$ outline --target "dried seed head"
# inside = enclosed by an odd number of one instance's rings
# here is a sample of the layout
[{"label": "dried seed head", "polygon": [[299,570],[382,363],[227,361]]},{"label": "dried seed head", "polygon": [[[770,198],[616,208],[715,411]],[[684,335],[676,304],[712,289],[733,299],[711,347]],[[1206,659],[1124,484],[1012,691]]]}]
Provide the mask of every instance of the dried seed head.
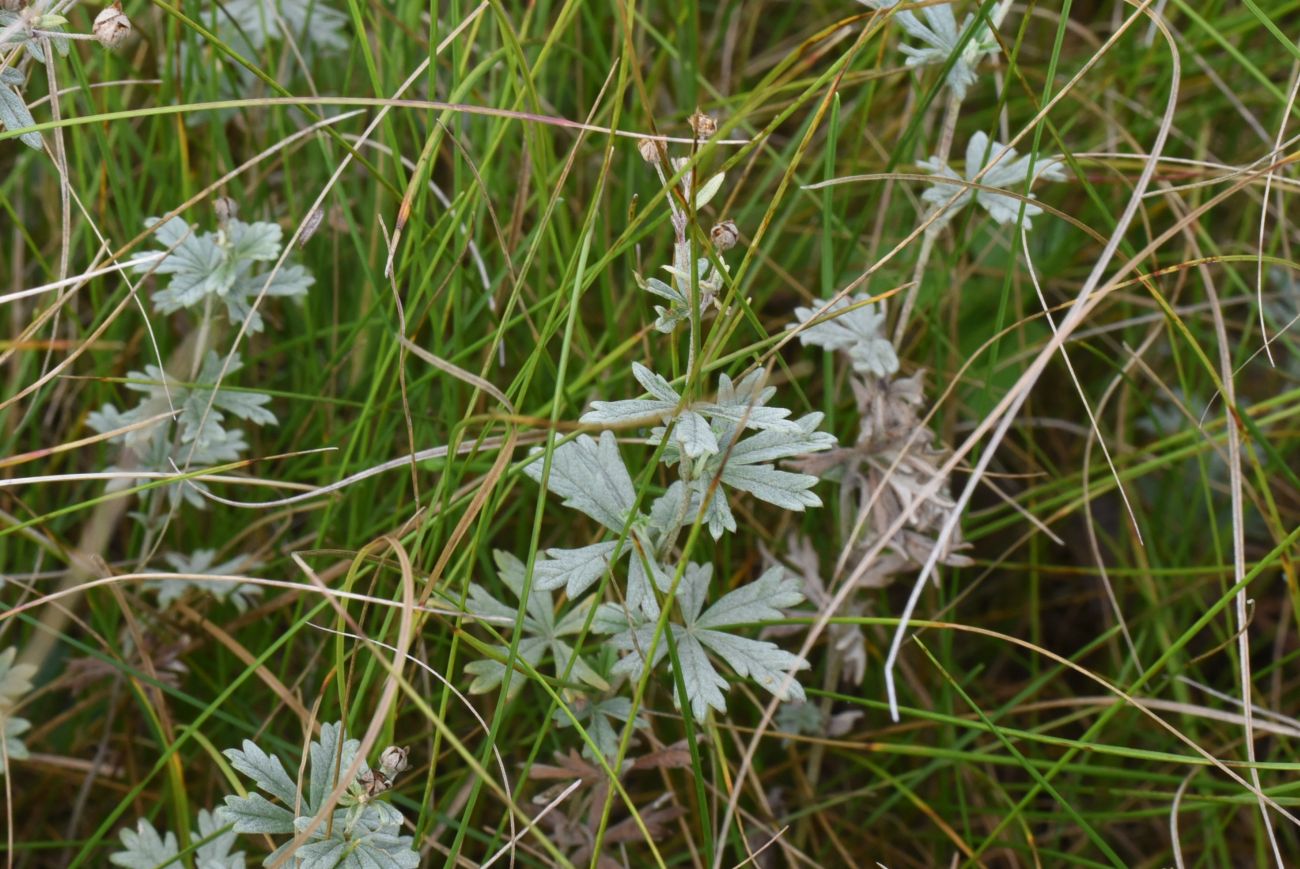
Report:
[{"label": "dried seed head", "polygon": [[638,141],[638,150],[643,159],[647,163],[653,165],[659,164],[661,159],[660,148],[658,144],[655,140],[647,138],[643,138]]},{"label": "dried seed head", "polygon": [[704,113],[698,109],[689,117],[688,122],[698,139],[705,139],[713,135],[717,130],[717,121],[712,117]]},{"label": "dried seed head", "polygon": [[380,771],[386,774],[390,779],[408,768],[408,747],[389,746],[382,753],[380,757]]},{"label": "dried seed head", "polygon": [[381,771],[365,770],[358,774],[357,781],[367,799],[390,789],[392,785],[391,779]]},{"label": "dried seed head", "polygon": [[24,6],[25,0],[0,0],[0,11],[11,12],[17,12]]},{"label": "dried seed head", "polygon": [[116,0],[112,5],[104,8],[94,19],[92,30],[93,35],[100,44],[110,49],[118,47],[129,35],[132,29],[130,21],[123,12],[120,0]]},{"label": "dried seed head", "polygon": [[213,207],[218,225],[224,228],[230,220],[236,218],[238,213],[238,205],[236,201],[227,196],[220,196],[213,201]]},{"label": "dried seed head", "polygon": [[739,238],[739,232],[734,220],[726,219],[713,226],[710,232],[710,237],[715,248],[719,251],[729,250],[735,246]]}]

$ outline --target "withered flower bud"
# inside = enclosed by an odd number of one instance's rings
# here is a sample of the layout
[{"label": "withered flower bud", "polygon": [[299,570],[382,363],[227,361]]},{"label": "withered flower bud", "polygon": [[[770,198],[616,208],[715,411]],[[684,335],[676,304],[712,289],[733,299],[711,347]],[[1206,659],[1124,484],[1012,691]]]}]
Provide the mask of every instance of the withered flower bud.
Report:
[{"label": "withered flower bud", "polygon": [[655,140],[647,138],[643,138],[638,141],[637,147],[640,154],[645,162],[652,165],[659,164],[661,157],[659,144]]},{"label": "withered flower bud", "polygon": [[717,121],[712,117],[704,113],[698,109],[689,117],[688,122],[698,139],[705,139],[713,135],[717,130]]},{"label": "withered flower bud", "polygon": [[729,250],[735,246],[739,238],[739,232],[734,220],[728,219],[715,224],[710,231],[710,237],[715,248],[719,251]]},{"label": "withered flower bud", "polygon": [[132,29],[132,25],[127,17],[123,12],[120,0],[116,0],[113,4],[101,10],[94,20],[92,30],[94,38],[102,45],[110,49],[118,47],[129,35]]},{"label": "withered flower bud", "polygon": [[230,197],[226,196],[220,196],[213,201],[213,207],[218,225],[224,228],[232,218],[237,217],[238,211],[238,205],[236,201]]},{"label": "withered flower bud", "polygon": [[382,753],[380,757],[380,770],[391,778],[406,770],[408,766],[408,747],[389,746]]},{"label": "withered flower bud", "polygon": [[391,781],[382,771],[366,770],[358,774],[357,783],[361,786],[366,799],[373,797],[390,789],[392,785]]}]

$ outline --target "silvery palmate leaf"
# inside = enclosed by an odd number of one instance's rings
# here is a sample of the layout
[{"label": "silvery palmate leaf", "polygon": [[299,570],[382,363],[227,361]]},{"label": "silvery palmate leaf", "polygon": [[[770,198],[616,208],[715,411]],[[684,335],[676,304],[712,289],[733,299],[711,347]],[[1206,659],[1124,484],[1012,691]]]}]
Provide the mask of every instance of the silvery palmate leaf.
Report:
[{"label": "silvery palmate leaf", "polygon": [[[0,10],[0,32],[6,32],[3,46],[20,45],[36,64],[45,65],[46,57],[43,46],[43,40],[47,39],[59,55],[66,57],[69,52],[68,39],[57,35],[62,32],[68,19],[57,13],[42,13],[36,3],[26,5],[15,12]],[[33,29],[42,30],[48,36],[39,36],[33,33]]]},{"label": "silvery palmate leaf", "polygon": [[[127,388],[145,395],[135,407],[125,412],[108,403],[87,416],[87,425],[102,433],[145,422],[166,413],[177,412],[177,434],[173,437],[171,425],[165,417],[114,438],[125,443],[135,457],[132,470],[173,473],[174,467],[189,468],[208,466],[238,460],[248,448],[243,431],[225,428],[222,424],[227,413],[255,424],[275,424],[275,416],[263,406],[271,401],[268,395],[225,388],[214,389],[223,361],[214,351],[209,351],[194,384],[184,385],[152,364],[143,371],[130,371]],[[165,486],[174,507],[182,498],[201,509],[206,504],[195,488],[203,484],[193,481]],[[123,478],[110,481],[108,491],[117,491],[145,481]],[[226,371],[227,377],[241,368],[240,357],[235,353]],[[114,466],[111,470],[128,470]]]},{"label": "silvery palmate leaf", "polygon": [[292,38],[306,54],[321,51],[332,53],[345,50],[350,43],[347,32],[349,17],[323,0],[221,0],[217,13],[219,31],[238,46],[250,49],[252,53],[260,52],[269,42]]},{"label": "silvery palmate leaf", "polygon": [[[109,856],[111,864],[129,869],[161,869],[184,866],[176,836],[168,830],[161,834],[145,819],[139,819],[134,830],[128,827],[119,831],[123,849]],[[196,841],[204,841],[194,849],[192,858],[195,869],[245,869],[245,860],[243,852],[231,852],[238,835],[232,828],[221,831],[231,823],[224,817],[222,808],[212,813],[200,808],[198,816]]]},{"label": "silvery palmate leaf", "polygon": [[[160,609],[165,609],[192,590],[208,595],[220,601],[233,603],[238,612],[243,613],[262,593],[262,587],[252,583],[238,583],[216,580],[182,579],[170,578],[146,581],[145,588],[156,593]],[[241,557],[216,565],[212,563],[217,552],[212,549],[200,549],[189,555],[168,552],[162,559],[172,568],[168,572],[225,576],[248,570],[252,564],[248,558]],[[156,573],[160,571],[146,569],[145,573]]]},{"label": "silvery palmate leaf", "polygon": [[[922,193],[922,199],[931,205],[932,210],[944,209],[926,231],[937,232],[974,198],[998,224],[1004,225],[1015,222],[1023,207],[1025,229],[1031,229],[1031,218],[1042,213],[1043,209],[1019,197],[1036,198],[1026,189],[1039,179],[1060,181],[1065,179],[1060,157],[1039,157],[1035,160],[1030,155],[1018,156],[1016,150],[990,140],[984,132],[976,132],[970,139],[966,152],[965,181],[978,184],[985,188],[998,188],[1020,194],[1016,196],[939,181]],[[962,180],[961,176],[935,156],[919,165],[927,171],[940,177]],[[1031,162],[1034,176],[1030,180]]]},{"label": "silvery palmate leaf", "polygon": [[[618,535],[631,523],[630,532],[621,550],[616,552],[617,541],[608,541],[576,549],[549,549],[535,562],[533,589],[545,593],[564,586],[571,597],[584,591],[602,575],[616,555],[629,559],[626,598],[627,606],[652,618],[660,613],[653,587],[666,591],[668,584],[665,573],[655,560],[655,550],[663,532],[646,527],[644,515],[632,516],[636,498],[631,478],[620,454],[613,434],[605,430],[598,441],[585,434],[554,448],[548,488],[563,498],[565,505],[588,515]],[[545,645],[535,638],[521,642],[518,653],[534,666],[544,653]],[[503,665],[493,660],[474,662],[484,676],[499,681]],[[540,481],[543,464],[535,459],[523,469],[532,478]],[[497,603],[512,621],[516,609]],[[502,577],[509,582],[516,572],[512,569]],[[518,597],[523,575],[519,570],[519,588],[514,591]],[[502,554],[497,555],[498,565],[502,565]],[[649,531],[655,540],[646,538]]]},{"label": "silvery palmate leaf", "polygon": [[167,830],[164,835],[160,835],[146,819],[139,819],[135,830],[125,828],[119,832],[124,849],[109,856],[109,860],[112,864],[130,869],[152,869],[176,865],[180,866],[178,842],[174,834]]},{"label": "silvery palmate leaf", "polygon": [[13,709],[32,688],[31,680],[38,670],[34,664],[14,664],[17,653],[16,647],[9,647],[0,653],[0,740],[3,744],[4,754],[0,761],[0,775],[7,773],[8,761],[26,759],[29,755],[24,741],[20,738],[31,726],[29,720],[11,715]]},{"label": "silvery palmate leaf", "polygon": [[0,714],[6,713],[15,706],[24,695],[32,689],[32,679],[37,671],[37,666],[28,663],[14,664],[17,654],[17,647],[9,647],[0,653]]},{"label": "silvery palmate leaf", "polygon": [[[619,452],[614,434],[602,431],[598,442],[586,434],[554,447],[547,489],[562,497],[566,506],[584,513],[615,532],[621,532],[636,500],[631,478]],[[523,468],[525,474],[540,482],[543,470],[540,448],[535,448],[531,454],[535,459]]]},{"label": "silvery palmate leaf", "polygon": [[[258,425],[275,425],[276,417],[264,407],[272,399],[266,394],[230,389],[228,380],[223,380],[221,390],[216,388],[223,361],[216,352],[209,350],[194,383],[187,385],[167,375],[156,365],[147,365],[144,371],[129,371],[126,388],[146,395],[136,407],[126,412],[102,410],[91,414],[90,425],[98,431],[109,431],[121,426],[144,421],[170,410],[176,410],[181,443],[197,443],[201,448],[223,439],[225,412]],[[166,420],[158,420],[152,425],[129,432],[124,436],[125,443],[142,457],[147,451],[149,442],[166,433],[168,427]],[[225,373],[227,379],[243,367],[239,354],[233,354]],[[96,415],[110,412],[111,418]]]},{"label": "silvery palmate leaf", "polygon": [[[683,623],[670,623],[687,698],[696,721],[704,721],[709,707],[721,713],[727,709],[723,692],[730,686],[709,657],[715,654],[740,676],[750,678],[782,700],[803,700],[805,695],[797,681],[786,676],[794,671],[810,667],[807,661],[769,642],[741,637],[725,629],[732,626],[770,621],[785,618],[780,609],[794,606],[803,600],[798,580],[787,577],[781,567],[772,568],[757,579],[723,596],[708,608],[703,609],[712,573],[712,565],[688,564],[677,593]],[[615,665],[615,671],[639,678],[646,664],[644,654],[654,645],[654,651],[650,666],[658,666],[668,655],[668,643],[662,638],[655,644],[656,623],[645,622],[616,634],[609,640],[614,647],[628,654]],[[623,615],[606,603],[607,611],[597,622],[602,626],[617,622]]]},{"label": "silvery palmate leaf", "polygon": [[0,713],[0,741],[3,741],[5,763],[0,764],[0,776],[6,775],[9,761],[26,759],[30,756],[24,741],[20,737],[30,729],[30,722],[26,719],[9,715]]},{"label": "silvery palmate leaf", "polygon": [[[959,28],[950,4],[942,3],[923,7],[917,11],[902,10],[893,14],[893,20],[899,24],[909,36],[921,42],[923,46],[901,45],[900,50],[908,56],[907,66],[942,65],[957,52],[963,38],[973,25],[974,15],[968,15]],[[969,38],[949,71],[947,83],[958,101],[964,99],[968,89],[977,79],[976,69],[982,57],[999,52],[998,42],[987,25],[981,22],[976,33]],[[888,9],[897,5],[900,0],[860,0],[863,4],[875,9]]]},{"label": "silvery palmate leaf", "polygon": [[550,591],[563,588],[570,599],[574,599],[599,579],[610,567],[610,562],[617,547],[617,541],[607,541],[573,549],[549,548],[534,561],[533,588],[540,591]]},{"label": "silvery palmate leaf", "polygon": [[583,415],[580,421],[594,425],[654,424],[672,425],[674,438],[682,452],[692,459],[719,452],[719,446],[708,420],[721,419],[755,429],[778,429],[791,432],[799,430],[797,424],[787,419],[791,412],[783,408],[763,406],[775,392],[774,388],[759,389],[763,372],[757,369],[736,385],[725,373],[721,375],[717,402],[701,401],[687,404],[667,380],[640,363],[633,363],[633,375],[651,397],[643,399],[592,402],[592,409]]},{"label": "silvery palmate leaf", "polygon": [[535,560],[533,589],[546,592],[563,587],[570,599],[574,599],[609,570],[614,561],[624,559],[628,562],[626,601],[629,608],[642,611],[649,617],[658,617],[659,607],[652,586],[666,592],[671,582],[656,560],[655,547],[640,529],[634,528],[627,543],[619,550],[617,541],[608,541],[574,549],[551,548]]},{"label": "silvery palmate leaf", "polygon": [[[632,703],[627,697],[609,697],[598,701],[582,698],[570,705],[570,710],[600,752],[610,763],[616,758],[622,725],[632,716]],[[558,708],[552,718],[561,728],[572,726],[571,718]],[[637,714],[634,727],[642,729],[649,727],[649,721]],[[591,746],[584,742],[582,753],[594,762],[596,758]]]},{"label": "silvery palmate leaf", "polygon": [[[681,323],[690,321],[691,311],[692,289],[694,285],[701,315],[711,305],[724,284],[724,276],[708,258],[695,258],[692,241],[687,240],[675,243],[673,263],[662,267],[671,277],[671,283],[652,277],[643,280],[639,275],[637,279],[641,288],[669,301],[668,307],[654,306],[658,316],[654,324],[657,331],[667,334],[672,333]],[[721,264],[725,271],[728,267],[724,260]]]},{"label": "silvery palmate leaf", "polygon": [[899,370],[899,361],[891,341],[882,334],[886,316],[870,299],[869,295],[860,294],[840,299],[819,301],[814,307],[798,307],[794,310],[797,323],[788,325],[786,329],[799,329],[797,334],[803,346],[820,346],[828,350],[839,351],[847,354],[855,371],[864,375],[870,374],[878,378],[888,377]]},{"label": "silvery palmate leaf", "polygon": [[[209,351],[193,386],[187,390],[179,406],[180,414],[178,419],[182,443],[197,442],[205,446],[216,429],[220,429],[224,412],[257,425],[276,425],[276,417],[264,406],[271,401],[271,396],[260,393],[226,388],[218,390],[214,388],[220,378],[223,360],[215,351]],[[242,363],[238,354],[233,354],[225,371],[226,378],[241,369]],[[162,373],[153,367],[154,375]],[[155,396],[153,389],[147,390]]]},{"label": "silvery palmate leaf", "polygon": [[[608,683],[573,649],[567,638],[578,635],[586,622],[587,613],[595,603],[594,595],[574,604],[558,619],[550,591],[538,589],[535,582],[528,596],[521,625],[523,636],[517,645],[517,655],[535,669],[549,655],[557,676],[563,675],[572,661],[572,675],[583,682],[601,690],[608,690]],[[468,611],[487,620],[499,631],[508,632],[518,616],[517,606],[504,604],[481,585],[471,583],[466,607]],[[468,663],[465,668],[474,678],[469,688],[470,693],[483,693],[499,686],[505,677],[506,665],[503,660],[485,658]],[[498,549],[494,554],[499,577],[517,600],[523,595],[527,566],[512,554]],[[508,696],[514,696],[526,679],[517,673],[510,681]],[[496,647],[501,659],[508,659],[509,647]]]},{"label": "silvery palmate leaf", "polygon": [[245,223],[233,217],[216,231],[202,233],[177,216],[166,221],[150,218],[144,223],[155,230],[155,239],[165,248],[162,260],[141,264],[137,269],[171,276],[166,287],[153,294],[154,306],[162,313],[167,314],[202,303],[210,297],[223,303],[232,322],[241,323],[247,320],[249,332],[260,332],[264,326],[260,314],[251,308],[258,295],[292,297],[304,295],[315,280],[302,266],[286,264],[272,275],[270,270],[254,271],[259,264],[273,263],[280,255],[282,231],[278,224],[263,222]]},{"label": "silvery palmate leaf", "polygon": [[[690,463],[688,487],[692,489],[692,500],[698,498],[703,507],[703,520],[716,541],[727,531],[735,531],[737,526],[727,499],[727,489],[737,489],[786,510],[801,512],[807,508],[821,505],[821,499],[810,490],[819,481],[816,476],[779,470],[772,463],[779,460],[831,449],[837,443],[834,435],[816,430],[823,417],[822,413],[813,413],[796,420],[797,430],[769,429],[742,438],[742,430],[725,421],[715,420],[713,424],[721,452]],[[683,457],[673,443],[665,445],[664,461],[670,465],[680,463]],[[664,428],[652,430],[652,440],[656,442],[665,435]]]}]

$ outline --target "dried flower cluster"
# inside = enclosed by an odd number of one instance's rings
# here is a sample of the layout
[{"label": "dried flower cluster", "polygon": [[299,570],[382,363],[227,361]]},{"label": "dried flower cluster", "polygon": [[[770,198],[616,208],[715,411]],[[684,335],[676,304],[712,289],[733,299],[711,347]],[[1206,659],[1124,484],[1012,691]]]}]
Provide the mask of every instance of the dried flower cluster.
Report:
[{"label": "dried flower cluster", "polygon": [[[955,509],[945,478],[933,495],[924,495],[924,490],[939,476],[946,451],[936,446],[934,433],[922,423],[919,411],[923,404],[923,371],[901,377],[895,348],[880,333],[885,317],[865,295],[852,299],[829,300],[814,308],[796,308],[797,323],[791,325],[804,345],[839,351],[851,364],[850,382],[860,418],[857,442],[794,461],[796,469],[840,484],[843,545],[850,547],[850,561],[858,562],[879,545],[882,554],[870,562],[861,583],[864,588],[884,587],[897,575],[919,569],[937,546],[937,534]],[[831,645],[849,656],[841,676],[860,683],[866,663],[860,648],[861,633],[838,625],[830,634]],[[811,547],[791,546],[804,579],[804,593],[817,604],[830,602]],[[939,563],[956,567],[969,565],[959,534],[954,534],[938,556]],[[890,528],[909,510],[911,515],[897,531]]]}]

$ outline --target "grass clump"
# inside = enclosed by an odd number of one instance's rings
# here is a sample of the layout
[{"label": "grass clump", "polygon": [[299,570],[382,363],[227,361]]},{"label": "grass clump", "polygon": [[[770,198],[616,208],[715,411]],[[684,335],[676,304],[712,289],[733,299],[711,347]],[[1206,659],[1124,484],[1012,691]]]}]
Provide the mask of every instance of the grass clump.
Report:
[{"label": "grass clump", "polygon": [[1300,300],[1288,206],[1294,192],[1295,10],[1284,4],[797,3],[637,4],[214,0],[193,6],[0,0],[0,246],[7,331],[0,345],[0,724],[9,866],[573,866],[1290,865],[1300,850],[1294,801],[1300,452]]}]

